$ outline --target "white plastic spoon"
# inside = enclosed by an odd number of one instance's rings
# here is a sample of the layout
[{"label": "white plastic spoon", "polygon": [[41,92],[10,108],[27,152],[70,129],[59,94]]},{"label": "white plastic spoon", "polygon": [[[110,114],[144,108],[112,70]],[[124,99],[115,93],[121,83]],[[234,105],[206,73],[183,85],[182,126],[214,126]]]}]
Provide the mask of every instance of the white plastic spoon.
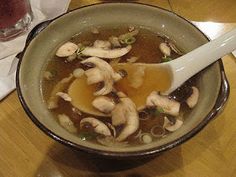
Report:
[{"label": "white plastic spoon", "polygon": [[[172,75],[172,79],[171,84],[168,90],[165,91],[164,94],[169,94],[180,86],[191,77],[217,60],[236,49],[236,29],[233,30],[221,36],[216,39],[209,42],[186,54],[180,57],[179,58],[166,63],[156,65],[159,66],[163,66],[168,67]],[[154,67],[156,66],[150,64],[146,64],[146,67]]]}]

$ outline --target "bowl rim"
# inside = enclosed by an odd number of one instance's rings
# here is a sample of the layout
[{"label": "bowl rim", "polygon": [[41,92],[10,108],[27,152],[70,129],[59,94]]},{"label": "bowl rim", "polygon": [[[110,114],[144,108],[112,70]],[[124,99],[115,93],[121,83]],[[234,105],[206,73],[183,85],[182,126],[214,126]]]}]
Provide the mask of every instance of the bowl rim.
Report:
[{"label": "bowl rim", "polygon": [[[173,148],[185,142],[196,135],[201,130],[214,118],[222,111],[225,104],[229,96],[230,90],[229,84],[224,70],[222,59],[220,59],[214,63],[218,63],[220,68],[221,82],[220,90],[217,99],[213,108],[201,122],[194,128],[186,134],[170,142],[160,146],[144,150],[130,152],[126,152],[108,151],[95,149],[83,146],[72,142],[63,138],[50,130],[40,122],[29,108],[24,98],[21,90],[20,81],[20,73],[21,63],[24,56],[24,52],[27,47],[35,36],[31,34],[32,35],[28,35],[27,41],[24,49],[22,54],[20,55],[16,73],[16,89],[18,97],[23,108],[26,113],[31,120],[39,128],[47,135],[57,141],[63,144],[76,150],[79,150],[91,154],[95,154],[103,157],[110,158],[114,158],[121,159],[129,157],[139,157],[144,156],[146,157],[155,155],[155,154],[163,152]],[[205,34],[194,24],[190,21],[183,17],[167,9],[161,7],[143,3],[137,2],[101,2],[103,3],[98,3],[84,6],[74,9],[59,16],[49,21],[51,22],[62,16],[87,7],[108,4],[133,4],[142,5],[155,8],[166,11],[182,19],[188,23],[192,26],[204,36],[206,40],[210,41],[209,37]],[[38,34],[35,28],[30,32],[36,32]]]}]

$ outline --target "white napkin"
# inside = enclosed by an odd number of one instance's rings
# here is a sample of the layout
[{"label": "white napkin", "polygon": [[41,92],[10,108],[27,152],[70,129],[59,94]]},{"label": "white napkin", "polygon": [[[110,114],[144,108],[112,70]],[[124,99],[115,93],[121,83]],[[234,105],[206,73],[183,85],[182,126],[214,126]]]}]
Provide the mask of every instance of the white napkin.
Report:
[{"label": "white napkin", "polygon": [[[25,41],[28,33],[24,34],[25,35],[20,36],[13,40],[6,42],[0,42],[0,101],[12,91],[15,89],[15,72],[18,60],[18,59],[15,58],[15,55],[22,50],[25,44]],[[71,0],[30,0],[31,2],[32,10],[34,14],[34,18],[32,23],[28,32],[36,25],[41,22],[47,20],[52,19],[66,12],[68,8],[70,1]]]}]

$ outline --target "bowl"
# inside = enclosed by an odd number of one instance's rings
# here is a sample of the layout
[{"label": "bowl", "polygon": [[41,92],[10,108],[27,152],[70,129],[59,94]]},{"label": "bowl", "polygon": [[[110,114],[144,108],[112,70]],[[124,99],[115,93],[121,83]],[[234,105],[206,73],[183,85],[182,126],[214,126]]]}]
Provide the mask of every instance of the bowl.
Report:
[{"label": "bowl", "polygon": [[53,20],[46,22],[35,27],[28,37],[27,43],[20,61],[18,65],[16,82],[18,95],[21,103],[25,111],[33,122],[44,132],[50,137],[63,144],[81,151],[91,154],[95,154],[104,157],[112,158],[145,157],[155,155],[181,144],[192,137],[206,126],[222,109],[229,95],[229,86],[226,78],[221,60],[219,60],[199,73],[200,77],[197,82],[200,92],[199,102],[186,119],[183,126],[181,128],[158,141],[147,144],[128,147],[109,147],[89,142],[83,141],[75,135],[68,132],[59,125],[48,110],[41,94],[41,82],[43,69],[58,47],[72,36],[77,33],[92,26],[101,26],[119,24],[131,24],[144,27],[167,36],[174,40],[186,53],[207,42],[208,38],[191,23],[178,15],[164,9],[148,5],[136,3],[104,3],[83,7],[67,13]]}]

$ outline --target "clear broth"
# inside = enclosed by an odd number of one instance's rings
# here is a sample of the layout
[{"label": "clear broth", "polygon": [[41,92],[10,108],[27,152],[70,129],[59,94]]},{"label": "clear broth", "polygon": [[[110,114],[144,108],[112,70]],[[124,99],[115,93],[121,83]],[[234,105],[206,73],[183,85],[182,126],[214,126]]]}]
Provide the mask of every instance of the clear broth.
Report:
[{"label": "clear broth", "polygon": [[[160,43],[164,42],[169,39],[152,32],[146,29],[140,28],[139,33],[136,38],[136,42],[132,46],[132,50],[126,55],[121,58],[120,62],[125,62],[129,58],[134,57],[138,57],[137,63],[161,63],[163,55],[159,49]],[[74,60],[69,62],[64,58],[60,58],[55,56],[51,59],[47,65],[45,70],[55,73],[56,76],[54,80],[50,81],[43,79],[42,82],[42,94],[47,103],[53,88],[57,82],[66,77],[75,69],[81,67],[80,60]],[[118,27],[114,28],[99,28],[99,34],[93,34],[90,30],[82,32],[72,37],[70,41],[77,44],[82,42],[87,45],[92,45],[95,40],[107,40],[111,36],[118,36],[127,32],[127,27]],[[150,114],[148,119],[144,119],[140,118],[140,125],[139,130],[128,138],[129,144],[140,144],[139,139],[135,137],[141,129],[143,133],[144,132],[149,132],[153,125],[157,125],[162,126],[163,122],[163,118],[167,115],[163,113],[156,114],[155,112]],[[78,136],[81,132],[79,124],[82,118],[90,116],[94,116],[82,112],[80,116],[72,110],[73,107],[71,103],[60,99],[59,102],[58,108],[51,110],[56,119],[58,114],[67,114],[74,123],[78,130]],[[147,85],[145,88],[137,89],[130,88],[125,86],[128,81],[130,73],[135,72],[131,70],[133,69],[125,68],[128,72],[128,77],[118,82],[115,86],[118,90],[122,90],[125,94],[129,93],[128,97],[130,97],[138,103],[137,107],[141,106],[141,102],[145,102],[145,100],[140,100],[139,94],[144,94],[149,95],[151,91],[149,90]],[[161,77],[157,78],[152,76],[147,76],[146,79],[153,80],[153,84],[162,84],[160,91],[164,90],[168,87],[171,78],[165,77],[169,74],[164,73],[167,71],[162,71]],[[77,98],[85,97],[81,100],[86,100],[86,104],[90,104],[95,97],[91,96],[95,88],[93,86],[84,87],[84,90],[78,91],[83,94],[77,94]],[[181,107],[181,112],[189,112],[189,109],[185,105]],[[103,121],[111,123],[109,118],[99,117],[95,117]],[[195,80],[189,80],[186,86],[190,86],[195,84]],[[172,59],[179,57],[179,55],[175,53],[172,53]],[[122,126],[116,128],[118,133],[122,130]],[[71,83],[70,81],[66,90],[66,93]],[[85,82],[85,78],[79,81],[81,82]],[[96,139],[89,140],[96,143]],[[160,138],[153,137],[154,141]],[[120,69],[118,67],[114,69]]]}]

